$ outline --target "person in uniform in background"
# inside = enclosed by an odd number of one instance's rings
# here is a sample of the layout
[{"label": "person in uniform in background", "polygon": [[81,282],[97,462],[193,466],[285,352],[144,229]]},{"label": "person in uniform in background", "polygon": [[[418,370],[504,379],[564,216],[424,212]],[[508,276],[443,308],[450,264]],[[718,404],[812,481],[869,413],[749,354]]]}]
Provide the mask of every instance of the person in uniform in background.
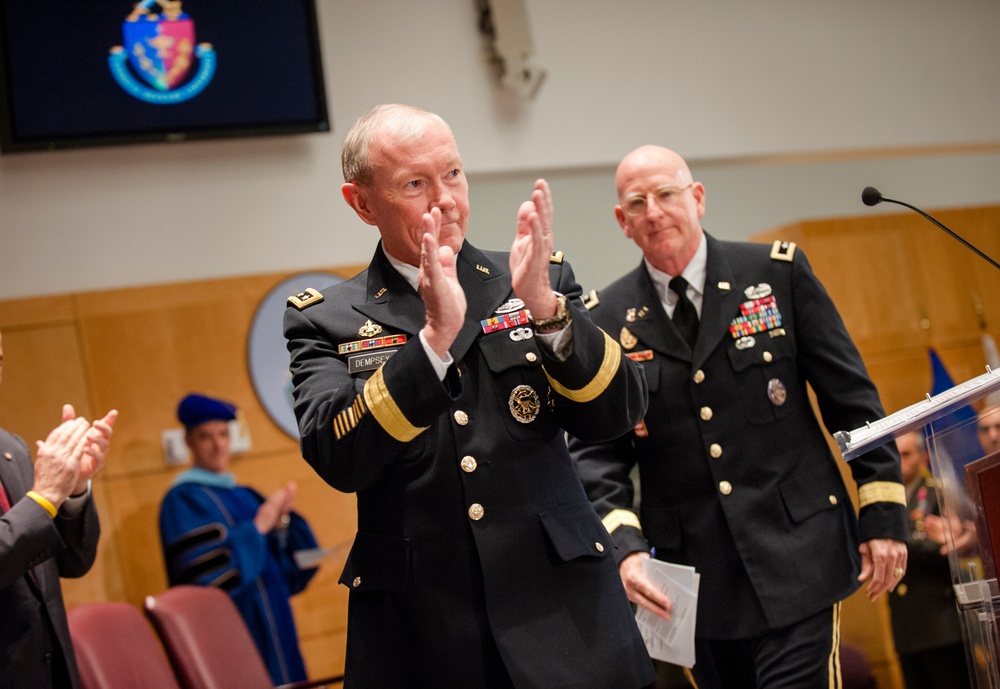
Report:
[{"label": "person in uniform in background", "polygon": [[303,456],[331,487],[358,495],[358,531],[340,581],[350,589],[345,687],[423,687],[635,689],[653,681],[652,665],[616,572],[612,540],[589,504],[566,448],[564,429],[595,440],[617,437],[637,423],[645,407],[646,388],[637,367],[622,355],[620,346],[590,322],[571,268],[552,248],[552,203],[548,185],[541,179],[516,216],[517,229],[511,253],[481,251],[465,240],[469,211],[468,184],[451,128],[438,116],[406,105],[383,105],[359,119],[346,134],[343,152],[345,199],[365,223],[378,227],[381,239],[368,270],[323,292],[311,289],[291,299],[284,318]]},{"label": "person in uniform in background", "polygon": [[299,568],[294,553],[318,547],[308,523],[292,509],[296,487],[292,482],[266,498],[252,488],[238,485],[229,467],[231,457],[229,421],[236,419],[236,407],[228,402],[192,393],[180,401],[176,415],[186,430],[186,442],[192,454],[194,466],[178,475],[164,498],[160,512],[160,534],[170,585],[191,584],[218,587],[228,592],[242,615],[276,686],[307,679],[289,599],[304,589],[317,570]]},{"label": "person in uniform in background", "polygon": [[[643,146],[626,155],[617,170],[617,222],[643,253],[641,265],[589,300],[592,318],[643,367],[651,395],[647,415],[632,431],[609,443],[572,437],[570,448],[594,506],[617,541],[621,578],[632,602],[668,619],[671,604],[642,571],[652,548],[657,559],[694,567],[701,575],[696,624],[694,677],[700,689],[758,687],[839,687],[839,603],[867,579],[871,599],[893,588],[906,571],[905,498],[895,449],[883,446],[849,463],[860,497],[860,518],[856,516],[835,459],[809,402],[807,383],[815,392],[827,430],[852,430],[884,415],[876,390],[838,312],[801,251],[788,242],[769,245],[718,241],[702,230],[707,193],[677,153],[659,146]],[[641,505],[636,513],[630,471],[638,464]]]},{"label": "person in uniform in background", "polygon": [[982,447],[986,455],[1000,451],[1000,406],[989,406],[980,411],[977,416],[977,436]]},{"label": "person in uniform in background", "polygon": [[[19,437],[0,428],[0,689],[80,689],[80,679],[69,631],[59,578],[79,578],[88,572],[95,561],[100,528],[90,481],[103,467],[117,413],[113,410],[92,424],[76,416],[72,405],[63,405],[61,424],[51,431],[44,442],[38,440],[34,466],[26,443]],[[3,350],[0,338],[0,380],[3,372]]]},{"label": "person in uniform in background", "polygon": [[929,459],[924,436],[920,430],[901,435],[896,441],[901,461],[903,482],[906,489],[909,533],[907,538],[908,562],[906,575],[889,596],[893,635],[907,689],[963,689],[971,686],[962,633],[947,554],[942,551],[943,540],[937,541],[930,537],[926,528],[927,521],[941,515],[937,489],[929,468]]}]

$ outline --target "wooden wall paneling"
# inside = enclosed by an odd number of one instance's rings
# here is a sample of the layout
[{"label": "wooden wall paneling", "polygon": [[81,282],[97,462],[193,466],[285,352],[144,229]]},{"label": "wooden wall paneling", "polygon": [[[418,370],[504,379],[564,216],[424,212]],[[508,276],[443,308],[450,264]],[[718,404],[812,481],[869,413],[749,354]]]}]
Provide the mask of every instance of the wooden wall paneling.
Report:
[{"label": "wooden wall paneling", "polygon": [[863,587],[843,601],[841,633],[843,640],[861,647],[867,654],[879,689],[904,689],[903,679],[891,632],[891,615],[887,597],[883,595],[873,602],[868,599]]},{"label": "wooden wall paneling", "polygon": [[61,423],[62,404],[72,403],[78,415],[92,419],[85,369],[79,354],[79,345],[75,325],[71,322],[8,327],[2,330],[4,356],[3,379],[0,388],[0,426],[23,437],[34,457],[35,441],[45,439],[50,431]]},{"label": "wooden wall paneling", "polygon": [[[344,635],[333,638],[306,637],[299,631],[300,647],[306,667],[308,678],[313,679],[342,675],[344,671],[346,658],[346,616],[344,622]],[[342,682],[326,685],[328,689],[333,689],[344,686]]]},{"label": "wooden wall paneling", "polygon": [[120,563],[121,595],[112,600],[123,600],[140,607],[147,595],[159,593],[167,588],[167,580],[158,527],[159,506],[172,478],[167,472],[128,474],[105,478],[101,486],[101,494],[106,496],[101,508],[102,528],[102,545],[111,544]]},{"label": "wooden wall paneling", "polygon": [[116,436],[118,457],[127,457],[127,461],[110,461],[107,470],[115,476],[142,471],[160,471],[164,466],[160,432],[179,426],[174,414],[178,402],[187,392],[200,391],[233,400],[249,413],[253,400],[242,356],[247,324],[255,302],[255,294],[247,294],[240,279],[206,283],[190,283],[88,294],[80,297],[80,324],[85,358],[91,374],[95,397],[102,406],[118,408],[121,414]]},{"label": "wooden wall paneling", "polygon": [[[972,209],[962,215],[956,211],[943,214],[940,220],[1000,264],[1000,208],[989,207]],[[981,301],[983,312],[983,320],[987,329],[1000,333],[1000,271],[977,255],[969,251],[971,262],[970,278],[976,287],[975,292]]]},{"label": "wooden wall paneling", "polygon": [[40,298],[26,298],[0,301],[0,332],[7,328],[67,322],[75,319],[75,311],[73,295],[47,295]]},{"label": "wooden wall paneling", "polygon": [[[975,254],[946,234],[925,221],[920,228],[915,228],[910,239],[918,259],[912,270],[921,280],[922,303],[926,307],[929,324],[929,336],[936,347],[952,345],[978,338],[980,317],[977,311],[977,303],[981,300],[980,289],[974,278],[973,263],[980,260]],[[918,216],[914,220],[923,220]]]},{"label": "wooden wall paneling", "polygon": [[916,344],[906,349],[892,352],[870,354],[862,352],[869,374],[878,389],[884,410],[888,415],[920,401],[931,391],[932,382],[930,361],[926,345]]},{"label": "wooden wall paneling", "polygon": [[920,281],[911,274],[910,267],[915,259],[907,241],[909,230],[906,217],[886,216],[878,219],[864,217],[805,222],[764,233],[760,239],[784,239],[794,231],[799,248],[805,252],[815,273],[830,294],[858,348],[863,351],[893,350],[921,335],[920,319],[921,305]]},{"label": "wooden wall paneling", "polygon": [[[46,299],[43,309],[34,299],[0,303],[0,331],[3,335],[5,365],[3,383],[0,387],[0,426],[21,436],[28,445],[33,459],[35,455],[35,441],[44,439],[61,421],[61,408],[64,403],[73,404],[78,415],[92,419],[89,389],[70,297]],[[121,595],[120,567],[113,546],[107,538],[101,539],[95,564],[87,575],[81,578],[62,580],[64,597],[68,607],[87,600],[114,600]],[[106,502],[102,496],[102,474],[94,481],[94,492],[100,514],[106,514]]]}]

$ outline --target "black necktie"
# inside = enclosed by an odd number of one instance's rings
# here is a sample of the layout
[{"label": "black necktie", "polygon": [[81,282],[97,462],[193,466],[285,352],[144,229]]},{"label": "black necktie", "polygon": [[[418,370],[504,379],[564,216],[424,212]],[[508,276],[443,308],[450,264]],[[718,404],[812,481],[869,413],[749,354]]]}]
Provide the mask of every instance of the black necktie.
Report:
[{"label": "black necktie", "polygon": [[678,298],[672,318],[674,323],[681,335],[693,350],[697,334],[699,321],[696,309],[694,305],[687,296],[686,291],[688,284],[684,277],[678,276],[671,279],[668,287],[677,294]]}]

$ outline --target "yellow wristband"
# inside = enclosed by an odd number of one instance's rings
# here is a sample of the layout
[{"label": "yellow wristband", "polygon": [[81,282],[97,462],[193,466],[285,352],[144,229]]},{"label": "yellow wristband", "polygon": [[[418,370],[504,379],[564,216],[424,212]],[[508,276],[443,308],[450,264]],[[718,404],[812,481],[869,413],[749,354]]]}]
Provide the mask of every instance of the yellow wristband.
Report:
[{"label": "yellow wristband", "polygon": [[51,518],[55,518],[58,511],[56,507],[49,501],[41,495],[34,491],[27,491],[26,496],[34,500],[48,512]]}]

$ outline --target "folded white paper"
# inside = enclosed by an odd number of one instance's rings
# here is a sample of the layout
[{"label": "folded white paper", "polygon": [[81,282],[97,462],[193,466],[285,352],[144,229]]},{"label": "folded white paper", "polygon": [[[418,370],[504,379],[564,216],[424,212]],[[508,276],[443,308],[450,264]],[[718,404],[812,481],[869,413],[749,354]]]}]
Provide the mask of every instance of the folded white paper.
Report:
[{"label": "folded white paper", "polygon": [[657,589],[666,595],[671,602],[671,620],[666,620],[642,608],[637,609],[636,621],[649,653],[652,658],[689,668],[695,665],[694,637],[700,576],[692,567],[664,562],[653,558],[646,558],[643,562],[643,571]]}]

